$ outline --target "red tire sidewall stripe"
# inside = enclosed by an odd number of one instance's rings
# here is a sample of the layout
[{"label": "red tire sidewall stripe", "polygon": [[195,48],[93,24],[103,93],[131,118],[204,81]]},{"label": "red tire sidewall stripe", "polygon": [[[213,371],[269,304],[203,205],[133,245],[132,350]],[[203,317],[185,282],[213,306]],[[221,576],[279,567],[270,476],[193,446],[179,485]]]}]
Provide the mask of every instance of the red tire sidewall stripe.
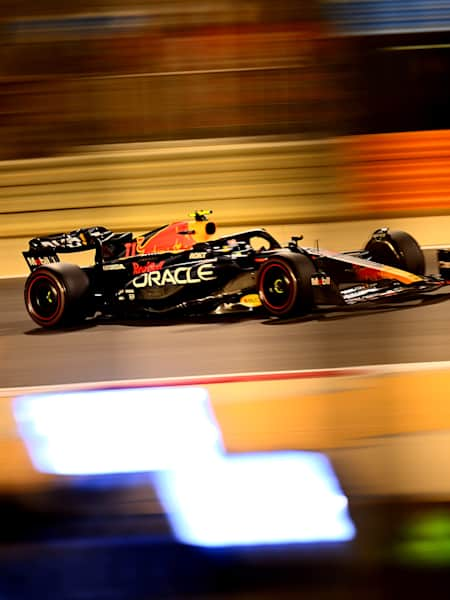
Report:
[{"label": "red tire sidewall stripe", "polygon": [[49,324],[58,319],[61,315],[63,311],[64,307],[62,300],[61,288],[58,281],[51,275],[47,273],[40,273],[34,278],[30,284],[27,289],[27,308],[32,306],[31,297],[31,291],[34,285],[40,280],[45,280],[49,282],[58,289],[57,302],[57,307],[55,311],[52,316],[48,317],[44,317],[36,314],[33,308],[32,314],[36,316],[36,320]]},{"label": "red tire sidewall stripe", "polygon": [[[264,279],[267,273],[271,267],[277,267],[281,269],[287,276],[291,281],[293,278],[293,274],[285,264],[281,262],[270,262],[272,263],[263,266],[261,270],[260,279],[259,289],[262,289],[264,285]],[[269,308],[275,312],[282,312],[288,310],[292,307],[295,296],[295,286],[293,283],[290,288],[288,301],[281,307],[277,307],[272,305],[268,300],[265,293],[262,293],[263,297],[263,301]]]}]

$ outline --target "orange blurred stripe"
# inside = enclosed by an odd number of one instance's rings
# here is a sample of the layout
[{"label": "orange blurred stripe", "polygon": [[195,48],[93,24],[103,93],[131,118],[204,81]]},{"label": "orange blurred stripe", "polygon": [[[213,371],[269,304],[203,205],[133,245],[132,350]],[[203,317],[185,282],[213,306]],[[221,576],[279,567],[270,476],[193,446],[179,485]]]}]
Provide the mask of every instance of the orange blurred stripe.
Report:
[{"label": "orange blurred stripe", "polygon": [[362,213],[375,210],[382,212],[400,211],[406,214],[435,210],[450,211],[450,130],[436,131],[407,132],[359,136],[345,139],[342,147],[344,160],[349,166],[343,169],[344,177],[350,189],[350,195],[356,205],[356,211]]}]

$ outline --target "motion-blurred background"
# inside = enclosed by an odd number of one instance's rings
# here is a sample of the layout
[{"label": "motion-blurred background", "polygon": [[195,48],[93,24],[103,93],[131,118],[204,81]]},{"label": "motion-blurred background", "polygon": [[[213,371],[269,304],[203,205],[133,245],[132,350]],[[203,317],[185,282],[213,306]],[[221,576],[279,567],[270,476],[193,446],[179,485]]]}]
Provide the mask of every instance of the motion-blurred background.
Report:
[{"label": "motion-blurred background", "polygon": [[67,153],[82,145],[127,142],[270,134],[295,134],[309,137],[358,129],[371,130],[361,113],[368,109],[358,87],[358,76],[363,81],[365,65],[360,67],[344,39],[339,37],[331,20],[333,13],[325,3],[285,1],[275,4],[267,0],[169,1],[155,2],[73,2],[70,6],[54,2],[10,4],[4,7],[2,18],[2,158],[19,158]]},{"label": "motion-blurred background", "polygon": [[447,2],[389,0],[310,0],[306,1],[282,0],[275,4],[269,0],[170,0],[150,2],[74,1],[67,4],[46,0],[40,3],[3,1],[1,24],[1,157],[5,159],[44,156],[73,152],[78,146],[109,143],[257,135],[289,134],[306,139],[337,135],[441,129],[448,127],[449,86],[446,75],[449,63]]},{"label": "motion-blurred background", "polygon": [[[106,227],[148,230],[200,206],[214,209],[217,220],[225,226],[323,223],[359,219],[386,219],[448,215],[449,161],[448,105],[450,92],[447,74],[450,59],[448,2],[392,0],[351,1],[245,0],[134,2],[122,3],[110,1],[58,3],[3,2],[0,26],[0,158],[7,162],[0,163],[0,247],[21,248],[24,238],[101,221]],[[425,244],[444,242],[442,220],[399,223]],[[359,244],[363,241],[321,226],[306,232],[328,246]],[[19,273],[16,262],[8,270]]]}]

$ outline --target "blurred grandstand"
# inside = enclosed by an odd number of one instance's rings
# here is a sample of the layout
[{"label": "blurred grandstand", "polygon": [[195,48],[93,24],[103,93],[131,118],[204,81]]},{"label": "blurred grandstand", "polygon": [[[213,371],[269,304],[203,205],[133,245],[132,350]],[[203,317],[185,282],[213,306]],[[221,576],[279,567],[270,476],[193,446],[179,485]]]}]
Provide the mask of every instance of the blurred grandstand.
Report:
[{"label": "blurred grandstand", "polygon": [[348,87],[341,82],[346,73],[341,41],[331,37],[317,2],[300,3],[289,0],[274,4],[268,0],[173,1],[148,4],[137,1],[127,3],[125,12],[122,3],[109,0],[105,2],[71,2],[70,6],[50,1],[37,5],[26,1],[19,4],[7,3],[1,19],[0,104],[2,131],[0,158],[32,157],[63,153],[86,144],[268,134],[301,134],[312,136],[341,132],[345,118],[341,113]]},{"label": "blurred grandstand", "polygon": [[2,127],[0,159],[61,154],[87,144],[251,135],[292,134],[309,137],[354,133],[446,128],[449,124],[447,108],[450,92],[445,76],[450,63],[445,2],[370,1],[366,2],[317,0],[306,2],[284,0],[275,4],[269,0],[170,1],[148,4],[135,0],[126,4],[111,0],[87,3],[80,0],[63,5],[49,0],[38,5],[26,0],[20,3],[5,2],[1,20],[0,73],[0,116]]}]

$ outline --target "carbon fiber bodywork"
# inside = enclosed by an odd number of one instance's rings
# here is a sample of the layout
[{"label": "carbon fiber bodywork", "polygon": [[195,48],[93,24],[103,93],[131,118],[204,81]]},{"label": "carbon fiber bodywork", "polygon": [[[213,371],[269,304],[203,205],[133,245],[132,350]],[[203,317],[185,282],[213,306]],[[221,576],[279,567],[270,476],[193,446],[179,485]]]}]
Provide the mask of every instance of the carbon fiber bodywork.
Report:
[{"label": "carbon fiber bodywork", "polygon": [[[47,318],[35,318],[47,300],[54,305],[46,306],[50,314],[56,302],[65,310],[74,297],[82,299],[83,317],[96,314],[130,316],[145,314],[221,312],[238,308],[250,311],[262,306],[277,316],[305,311],[319,304],[352,304],[389,298],[393,296],[410,296],[428,292],[448,284],[449,250],[441,250],[439,256],[443,265],[443,274],[431,276],[413,273],[388,264],[377,263],[367,250],[338,253],[299,245],[301,237],[294,237],[283,247],[266,229],[256,228],[212,239],[216,226],[202,213],[195,213],[195,221],[182,221],[159,228],[141,236],[134,236],[131,232],[115,233],[104,227],[92,227],[30,240],[28,250],[23,253],[31,271],[25,290],[25,299],[28,311],[34,320],[45,327]],[[61,274],[60,256],[85,250],[95,250],[94,265],[81,269],[89,280],[81,295],[66,290],[73,286],[73,274]],[[374,233],[371,239],[379,245],[385,238],[390,245],[389,230],[383,229]],[[49,326],[58,325],[49,317]],[[300,303],[305,296],[309,302]],[[78,311],[72,306],[72,315]]]}]

